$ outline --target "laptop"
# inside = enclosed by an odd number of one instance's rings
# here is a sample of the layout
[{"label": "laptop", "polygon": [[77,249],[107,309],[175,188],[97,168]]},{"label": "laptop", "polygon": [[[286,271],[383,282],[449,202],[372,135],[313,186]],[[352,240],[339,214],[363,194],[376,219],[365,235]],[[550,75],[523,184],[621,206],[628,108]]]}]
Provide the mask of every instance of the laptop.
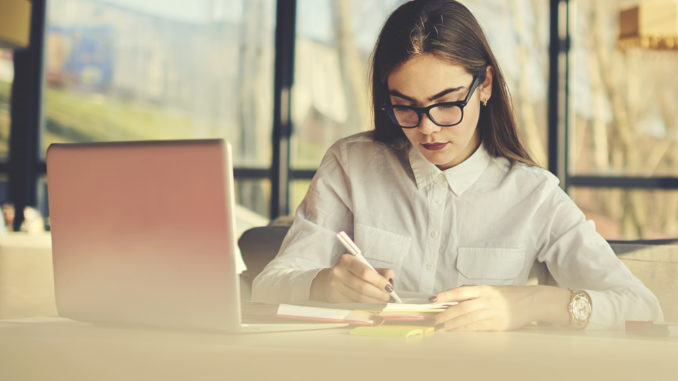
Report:
[{"label": "laptop", "polygon": [[231,145],[222,139],[197,140],[52,144],[47,151],[47,174],[51,227],[56,302],[60,316],[84,321],[199,329],[212,329],[240,332],[280,331],[337,327],[343,324],[288,323],[280,319],[270,323],[247,324],[242,318],[236,248],[234,187]]}]

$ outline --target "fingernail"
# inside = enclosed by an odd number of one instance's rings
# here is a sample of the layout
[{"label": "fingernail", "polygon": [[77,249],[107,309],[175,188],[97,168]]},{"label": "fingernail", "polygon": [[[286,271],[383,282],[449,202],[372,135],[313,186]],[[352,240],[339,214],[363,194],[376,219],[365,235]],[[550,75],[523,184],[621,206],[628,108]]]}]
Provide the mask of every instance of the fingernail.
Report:
[{"label": "fingernail", "polygon": [[385,290],[390,293],[393,291],[393,288],[391,284],[387,284],[385,287]]},{"label": "fingernail", "polygon": [[436,296],[431,296],[428,300],[430,301],[428,302],[435,303],[438,299],[438,297]]},{"label": "fingernail", "polygon": [[388,280],[391,285],[393,285],[394,284],[394,280],[391,278],[388,279]]}]

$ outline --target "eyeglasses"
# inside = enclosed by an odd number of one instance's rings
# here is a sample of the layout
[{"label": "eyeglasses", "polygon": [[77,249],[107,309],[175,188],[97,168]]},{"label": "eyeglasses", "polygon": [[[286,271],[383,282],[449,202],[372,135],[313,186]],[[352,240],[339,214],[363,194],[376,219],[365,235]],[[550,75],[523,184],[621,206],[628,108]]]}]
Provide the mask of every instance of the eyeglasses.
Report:
[{"label": "eyeglasses", "polygon": [[449,127],[459,124],[463,119],[463,115],[464,107],[466,106],[478,84],[479,80],[479,76],[474,76],[473,81],[467,94],[464,100],[453,102],[446,102],[434,104],[426,107],[418,107],[402,105],[386,105],[382,107],[382,111],[386,112],[393,123],[402,128],[414,128],[418,127],[421,121],[422,114],[426,114],[431,121],[438,126],[443,127]]}]

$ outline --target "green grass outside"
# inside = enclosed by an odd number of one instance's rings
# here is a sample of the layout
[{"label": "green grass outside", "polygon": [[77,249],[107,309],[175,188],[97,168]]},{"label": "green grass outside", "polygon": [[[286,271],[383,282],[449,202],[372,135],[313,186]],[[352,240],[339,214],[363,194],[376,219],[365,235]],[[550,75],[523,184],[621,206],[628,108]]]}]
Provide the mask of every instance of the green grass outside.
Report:
[{"label": "green grass outside", "polygon": [[[194,135],[195,121],[188,112],[170,109],[151,104],[137,103],[99,94],[81,93],[47,86],[44,91],[44,102],[45,128],[42,132],[42,148],[44,153],[50,143],[123,140],[172,139],[188,138]],[[297,144],[304,148],[294,151],[293,164],[295,168],[316,168],[326,149],[303,137],[297,137]],[[0,159],[7,158],[10,126],[9,111],[9,102],[11,90],[11,82],[0,81],[0,105],[8,105],[6,111],[0,106]],[[216,130],[216,125],[206,128],[212,131]]]},{"label": "green grass outside", "polygon": [[194,121],[185,113],[178,111],[165,109],[155,105],[139,104],[97,94],[78,93],[60,89],[46,88],[45,93],[45,110],[46,120],[43,144],[44,150],[50,142],[100,141],[185,138],[190,137]]},{"label": "green grass outside", "polygon": [[[97,94],[77,93],[66,90],[46,87],[44,94],[45,129],[42,137],[43,153],[50,143],[61,142],[160,139],[189,138],[195,122],[185,112],[163,108],[156,105],[138,104]],[[9,112],[9,103],[12,83],[0,80],[0,132],[0,158],[7,158],[10,125]]]}]

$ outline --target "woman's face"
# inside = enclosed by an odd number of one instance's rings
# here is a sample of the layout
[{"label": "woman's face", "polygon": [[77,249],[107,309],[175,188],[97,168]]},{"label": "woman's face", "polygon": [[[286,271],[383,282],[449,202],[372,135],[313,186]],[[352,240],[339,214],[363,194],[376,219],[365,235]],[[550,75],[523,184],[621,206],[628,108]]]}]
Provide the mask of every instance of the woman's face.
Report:
[{"label": "woman's face", "polygon": [[[461,66],[447,62],[429,53],[415,56],[393,70],[387,80],[391,104],[423,107],[438,103],[465,100],[474,77]],[[487,79],[477,87],[463,110],[463,119],[459,124],[448,127],[441,127],[433,123],[426,115],[422,113],[419,127],[402,129],[410,143],[423,154],[425,158],[443,170],[454,166],[462,162],[470,156],[481,143],[476,127],[478,122],[480,109],[480,99],[489,99],[492,77],[489,67]]]}]

